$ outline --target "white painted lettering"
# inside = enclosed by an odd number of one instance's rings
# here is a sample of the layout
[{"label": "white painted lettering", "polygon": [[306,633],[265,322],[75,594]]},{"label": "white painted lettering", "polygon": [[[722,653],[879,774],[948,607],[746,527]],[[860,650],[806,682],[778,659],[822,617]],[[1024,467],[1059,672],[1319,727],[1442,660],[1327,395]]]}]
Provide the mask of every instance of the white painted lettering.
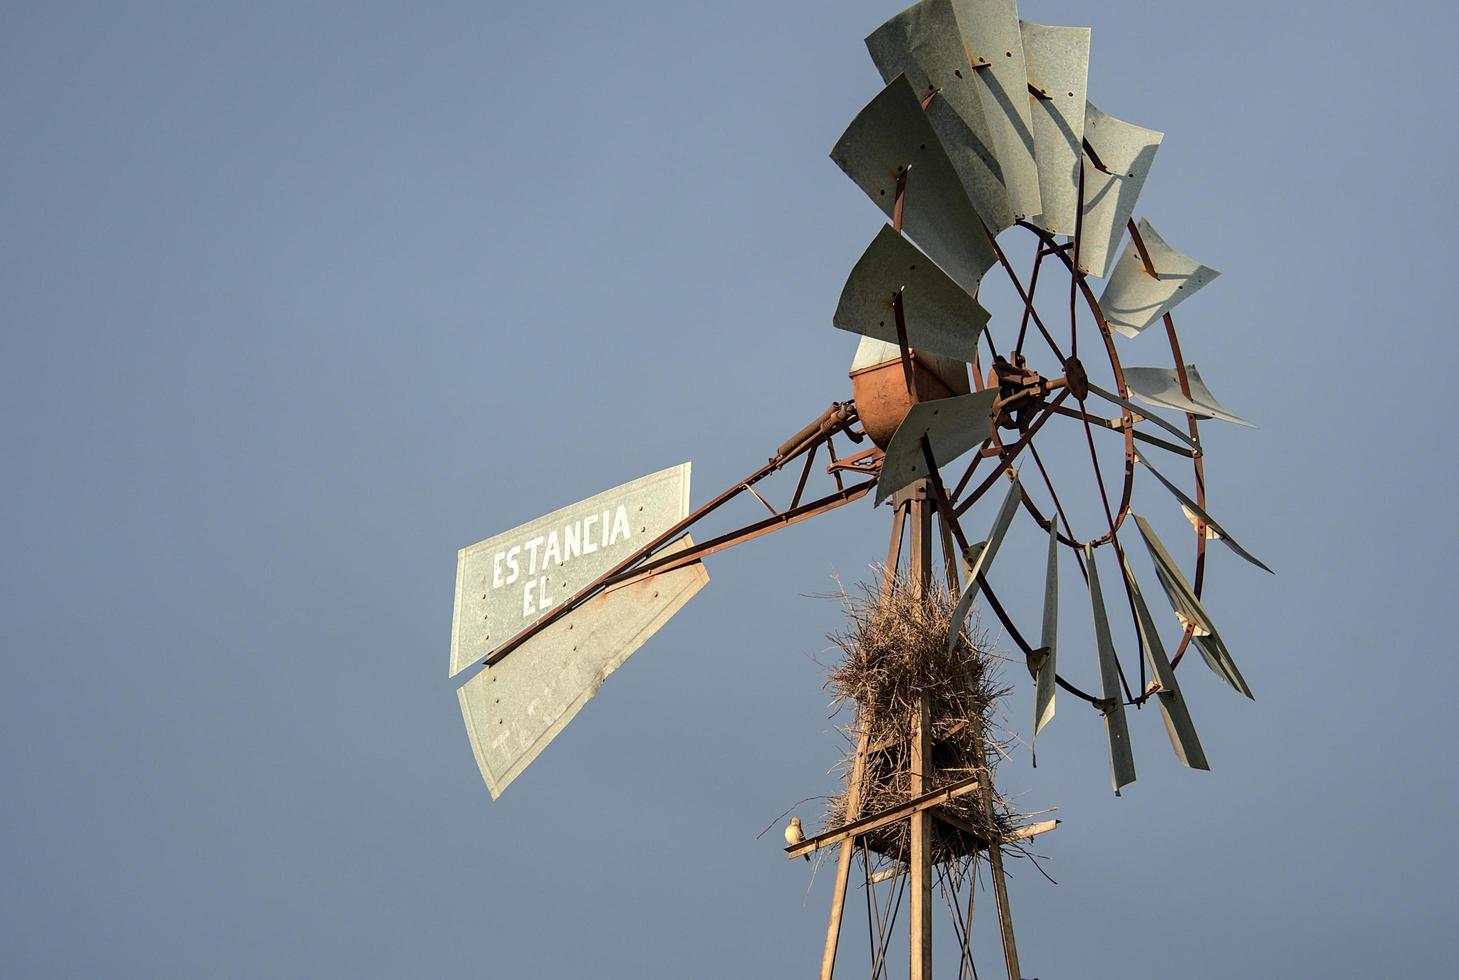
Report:
[{"label": "white painted lettering", "polygon": [[509,575],[505,580],[504,584],[508,585],[513,584],[520,578],[520,570],[517,558],[522,549],[518,546],[512,546],[506,553],[505,558],[506,566],[509,570]]},{"label": "white painted lettering", "polygon": [[544,540],[543,536],[539,536],[527,541],[525,547],[530,550],[530,561],[529,574],[536,574],[537,570],[537,553]]},{"label": "white painted lettering", "polygon": [[536,611],[536,607],[533,601],[532,596],[534,590],[538,584],[538,580],[534,579],[530,579],[524,584],[523,595],[523,617],[531,616]]},{"label": "white painted lettering", "polygon": [[631,536],[626,508],[620,505],[617,509],[613,522],[610,543],[616,544],[621,538],[625,540]]},{"label": "white painted lettering", "polygon": [[502,570],[502,563],[505,553],[499,552],[494,555],[493,568],[492,589],[497,589],[503,587]]},{"label": "white painted lettering", "polygon": [[610,512],[605,510],[602,514],[602,544],[605,548],[609,544],[610,528]]},{"label": "white painted lettering", "polygon": [[592,539],[592,528],[599,520],[599,515],[593,514],[585,518],[582,523],[583,533],[583,543],[582,548],[583,554],[590,554],[598,550],[598,546]]},{"label": "white painted lettering", "polygon": [[544,572],[550,564],[562,565],[562,558],[558,531],[554,530],[548,534],[543,556],[542,565]]},{"label": "white painted lettering", "polygon": [[563,543],[564,553],[563,560],[570,560],[581,555],[582,551],[582,530],[581,521],[577,521],[563,529]]},{"label": "white painted lettering", "polygon": [[553,601],[549,594],[549,589],[550,577],[543,575],[538,582],[538,607],[539,611],[544,611],[553,605]]}]

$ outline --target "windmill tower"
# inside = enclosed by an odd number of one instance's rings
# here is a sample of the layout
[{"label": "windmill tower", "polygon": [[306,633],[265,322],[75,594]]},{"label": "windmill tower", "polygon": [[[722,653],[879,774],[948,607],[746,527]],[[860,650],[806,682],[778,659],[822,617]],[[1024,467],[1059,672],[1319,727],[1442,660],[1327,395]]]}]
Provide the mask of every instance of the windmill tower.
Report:
[{"label": "windmill tower", "polygon": [[[903,710],[872,716],[875,692],[858,702],[846,791],[829,827],[786,848],[789,858],[835,851],[836,875],[820,976],[834,975],[852,870],[859,860],[866,890],[873,976],[887,975],[888,939],[902,904],[872,899],[878,887],[906,899],[909,976],[931,977],[934,897],[947,899],[965,973],[972,969],[971,910],[978,861],[987,861],[1008,978],[1022,977],[1003,865],[1007,851],[1055,824],[1010,825],[998,812],[986,729],[972,694],[960,701],[932,693],[972,670],[978,645],[965,626],[975,602],[990,613],[1027,663],[1034,691],[1033,738],[1053,720],[1059,690],[1101,720],[1115,794],[1136,779],[1127,709],[1156,704],[1179,763],[1209,768],[1175,673],[1192,646],[1219,680],[1249,698],[1252,693],[1202,601],[1210,540],[1266,571],[1207,511],[1202,420],[1248,424],[1220,405],[1183,353],[1171,312],[1218,274],[1168,245],[1134,209],[1164,135],[1104,114],[1086,96],[1091,30],[1021,22],[1015,0],[921,0],[870,34],[866,43],[885,86],[855,117],[830,156],[884,215],[885,222],[850,273],[831,322],[861,338],[850,373],[852,392],[775,448],[765,464],[691,512],[688,463],[644,477],[460,551],[450,664],[471,744],[493,798],[535,759],[624,661],[707,584],[706,557],[872,496],[893,515],[884,598],[918,626],[904,646],[917,678]],[[1188,578],[1149,519],[1134,511],[1135,477],[1147,471],[1167,512],[1194,530],[1193,574]],[[1037,582],[1018,582],[993,565],[1020,514],[1037,529],[1046,572]],[[1073,642],[1059,628],[1060,553],[1067,553],[1087,594],[1092,629]],[[1146,602],[1125,544],[1139,537],[1173,615],[1158,622]],[[1017,312],[996,322],[978,298],[987,275],[1005,278],[1017,297]],[[1043,590],[1041,622],[1018,624],[996,589]],[[1086,527],[1053,464],[1084,460]],[[768,512],[696,540],[691,535],[751,497]],[[1117,645],[1101,576],[1124,595],[1130,641]],[[1087,692],[1061,668],[1080,647],[1091,651],[1097,688]],[[1162,332],[1170,365],[1126,366],[1122,348],[1159,360]],[[1189,465],[1189,492],[1156,468]],[[1031,255],[1026,274],[1016,268],[1018,241]]]},{"label": "windmill tower", "polygon": [[[832,679],[856,704],[846,792],[833,804],[829,830],[786,848],[789,858],[825,851],[837,855],[831,905],[820,976],[834,976],[851,873],[859,856],[867,905],[873,977],[886,966],[896,913],[906,899],[910,977],[931,977],[935,891],[947,906],[962,965],[972,969],[972,901],[979,861],[986,857],[1005,961],[1010,976],[1021,976],[1003,862],[1005,848],[1056,828],[1056,820],[1018,826],[995,803],[987,721],[999,693],[992,685],[990,656],[961,628],[948,635],[959,598],[960,565],[968,554],[954,545],[955,518],[945,496],[932,481],[920,481],[894,496],[891,544],[880,596],[853,611],[854,632],[841,640],[848,658]],[[885,908],[875,893],[887,881]],[[959,896],[967,890],[966,912]]]}]

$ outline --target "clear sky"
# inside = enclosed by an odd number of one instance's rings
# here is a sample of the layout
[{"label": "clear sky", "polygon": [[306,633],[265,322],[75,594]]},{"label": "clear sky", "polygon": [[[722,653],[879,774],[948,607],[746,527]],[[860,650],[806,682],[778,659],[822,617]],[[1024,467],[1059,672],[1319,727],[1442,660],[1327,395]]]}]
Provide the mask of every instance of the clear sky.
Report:
[{"label": "clear sky", "polygon": [[[569,3],[0,3],[0,456],[5,462],[0,598],[0,971],[9,976],[805,977],[817,963],[831,875],[785,859],[765,824],[797,800],[835,789],[826,771],[840,750],[822,688],[834,574],[855,582],[884,549],[886,517],[867,502],[713,560],[711,585],[634,658],[543,757],[494,804],[477,773],[446,672],[456,548],[633,477],[693,458],[696,502],[745,475],[831,400],[845,398],[853,338],[829,327],[841,283],[882,219],[826,154],[879,82],[860,39],[901,6],[895,2]],[[1017,865],[1012,897],[1027,976],[1088,978],[1437,976],[1453,972],[1455,662],[1448,649],[1455,565],[1451,379],[1455,367],[1452,4],[1025,1],[1026,19],[1094,27],[1090,96],[1102,109],[1167,133],[1140,208],[1172,242],[1225,273],[1180,315],[1187,352],[1225,403],[1261,428],[1207,426],[1212,510],[1280,575],[1213,553],[1209,603],[1258,698],[1245,702],[1192,662],[1186,687],[1214,772],[1179,768],[1153,711],[1132,716],[1139,782],[1112,797],[1097,716],[1067,701],[1040,744],[1040,767],[1010,766],[1005,789],[1065,820],[1040,846],[1058,886]],[[1037,548],[1000,557],[1000,575],[1038,581]],[[1095,676],[1083,623],[1064,653],[1077,677]],[[1011,719],[1028,717],[1022,667]]]}]

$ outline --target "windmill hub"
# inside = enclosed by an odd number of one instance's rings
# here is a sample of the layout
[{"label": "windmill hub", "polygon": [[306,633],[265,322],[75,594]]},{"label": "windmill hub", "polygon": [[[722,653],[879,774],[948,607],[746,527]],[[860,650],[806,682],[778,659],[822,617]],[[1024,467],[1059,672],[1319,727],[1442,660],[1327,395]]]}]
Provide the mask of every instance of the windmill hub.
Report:
[{"label": "windmill hub", "polygon": [[998,389],[998,396],[993,409],[997,425],[1003,428],[1026,431],[1044,405],[1050,393],[1067,387],[1078,398],[1080,386],[1087,390],[1087,377],[1077,359],[1072,358],[1065,364],[1067,375],[1049,380],[1027,367],[1026,358],[1020,353],[1016,353],[1012,362],[1000,356],[996,357],[986,379],[986,387]]}]

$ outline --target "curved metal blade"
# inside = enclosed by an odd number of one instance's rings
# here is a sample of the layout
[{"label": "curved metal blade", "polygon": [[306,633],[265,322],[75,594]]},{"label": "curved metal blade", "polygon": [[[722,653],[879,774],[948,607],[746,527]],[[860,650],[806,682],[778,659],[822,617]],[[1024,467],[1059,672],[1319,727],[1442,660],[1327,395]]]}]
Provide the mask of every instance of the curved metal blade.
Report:
[{"label": "curved metal blade", "polygon": [[979,214],[969,200],[920,103],[919,98],[905,76],[897,76],[858,114],[831,152],[831,159],[891,218],[894,214],[899,176],[906,173],[902,228],[932,260],[969,293],[975,292],[984,273],[998,260]]},{"label": "curved metal blade", "polygon": [[1044,607],[1040,645],[1041,659],[1036,672],[1034,723],[1033,735],[1035,740],[1044,727],[1053,719],[1055,712],[1058,596],[1058,557],[1059,545],[1057,525],[1051,518],[1047,559]]},{"label": "curved metal blade", "polygon": [[971,362],[975,358],[979,335],[989,319],[989,312],[917,249],[888,225],[879,233],[857,263],[846,283],[832,321],[835,327],[897,345],[898,337],[894,297],[900,294],[908,344],[912,348]]},{"label": "curved metal blade", "polygon": [[636,480],[560,509],[541,518],[459,551],[449,676],[456,675],[481,660],[518,633],[688,515],[691,465],[687,463]]},{"label": "curved metal blade", "polygon": [[1105,721],[1113,787],[1117,796],[1123,786],[1135,781],[1136,777],[1118,667],[1098,575],[1094,547],[1086,545],[1084,551],[1089,579],[1088,583],[1102,686],[1103,698],[1099,705]]},{"label": "curved metal blade", "polygon": [[1016,0],[952,0],[952,7],[979,96],[989,141],[993,149],[1013,216],[1018,220],[1041,213],[1038,172],[1028,90],[1028,77]]},{"label": "curved metal blade", "polygon": [[[458,690],[458,698],[477,762],[493,798],[499,795],[564,729],[613,672],[708,583],[708,574],[701,562],[607,590],[523,643],[524,655],[510,657],[476,675]],[[693,544],[687,535],[664,550],[667,555]]]},{"label": "curved metal blade", "polygon": [[1197,627],[1193,641],[1210,669],[1236,690],[1250,699],[1254,697],[1204,607],[1146,519],[1132,512],[1145,544],[1154,564],[1159,579],[1173,610],[1183,623],[1194,623]]},{"label": "curved metal blade", "polygon": [[937,93],[925,111],[969,198],[988,228],[995,233],[1015,223],[984,115],[975,75],[961,40],[950,0],[921,0],[888,21],[866,38],[867,49],[885,82],[904,74],[916,92],[925,97]]},{"label": "curved metal blade", "polygon": [[1086,107],[1084,139],[1097,158],[1102,171],[1087,154],[1083,162],[1084,188],[1084,213],[1080,234],[1078,261],[1081,272],[1104,278],[1114,263],[1118,248],[1163,138],[1162,133],[1134,125],[1103,113],[1090,102]]},{"label": "curved metal blade", "polygon": [[1190,389],[1190,398],[1186,397],[1182,391],[1178,373],[1173,369],[1146,367],[1124,367],[1123,372],[1126,385],[1135,397],[1151,405],[1206,418],[1218,419],[1249,427],[1255,427],[1252,423],[1234,415],[1221,406],[1204,383],[1195,364],[1186,364],[1185,369]]},{"label": "curved metal blade", "polygon": [[1138,460],[1180,501],[1187,512],[1188,517],[1193,516],[1206,526],[1208,538],[1213,536],[1221,541],[1237,555],[1259,568],[1272,574],[1276,574],[1270,568],[1246,550],[1219,524],[1191,498],[1156,469],[1137,447],[1135,451]]},{"label": "curved metal blade", "polygon": [[964,623],[980,590],[980,578],[991,565],[1022,500],[1021,485],[1015,472],[1014,478],[986,541],[970,546],[963,556],[966,585],[956,607],[949,627],[948,646],[949,652],[955,647]]},{"label": "curved metal blade", "polygon": [[1128,337],[1134,337],[1221,274],[1170,247],[1145,218],[1138,221],[1138,230],[1157,275],[1150,275],[1135,243],[1131,241],[1126,246],[1100,299],[1100,306],[1110,327]]},{"label": "curved metal blade", "polygon": [[1156,695],[1173,749],[1178,759],[1187,767],[1206,771],[1210,769],[1183,696],[1151,615],[1127,560],[1122,556],[1122,570],[1134,602],[1138,624],[1152,674],[1159,687]]},{"label": "curved metal blade", "polygon": [[1076,231],[1080,177],[1083,154],[1088,69],[1091,33],[1089,28],[1047,26],[1022,21],[1021,30],[1030,88],[1036,93],[1031,102],[1032,127],[1039,178],[1042,213],[1031,221],[1050,233],[1073,236]]},{"label": "curved metal blade", "polygon": [[926,439],[934,459],[940,468],[988,439],[992,424],[992,409],[997,396],[995,388],[979,392],[919,403],[913,407],[896,431],[886,451],[876,492],[876,507],[911,483],[929,477],[921,440]]}]

